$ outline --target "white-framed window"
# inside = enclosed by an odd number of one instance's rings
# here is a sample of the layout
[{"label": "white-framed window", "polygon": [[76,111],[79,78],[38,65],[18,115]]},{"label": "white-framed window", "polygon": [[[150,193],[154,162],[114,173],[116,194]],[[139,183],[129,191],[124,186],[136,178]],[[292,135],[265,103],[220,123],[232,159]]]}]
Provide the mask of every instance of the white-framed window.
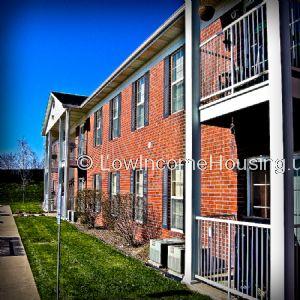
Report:
[{"label": "white-framed window", "polygon": [[184,181],[184,169],[183,165],[180,165],[175,168],[171,170],[171,229],[174,230],[183,231],[184,221],[184,191],[183,193],[184,185],[183,187]]},{"label": "white-framed window", "polygon": [[99,110],[95,112],[94,119],[95,117],[95,123],[94,136],[95,146],[99,146],[101,143],[102,124],[102,111],[100,108]]},{"label": "white-framed window", "polygon": [[145,117],[145,76],[142,76],[136,83],[137,98],[136,107],[136,125],[137,129],[144,127]]},{"label": "white-framed window", "polygon": [[112,138],[118,137],[119,133],[119,101],[119,97],[115,97],[112,101]]},{"label": "white-framed window", "polygon": [[78,149],[78,154],[79,156],[82,155],[86,154],[86,150],[85,135],[85,128],[84,124],[79,127],[79,132]]},{"label": "white-framed window", "polygon": [[118,178],[117,177],[117,173],[112,173],[111,176],[111,209],[111,213],[113,216],[117,216],[118,212],[118,199],[117,182]]},{"label": "white-framed window", "polygon": [[78,189],[79,191],[83,191],[85,187],[85,179],[86,178],[82,177],[78,179]]},{"label": "white-framed window", "polygon": [[[102,190],[101,183],[101,178],[100,174],[94,174],[93,177],[93,186],[95,191],[98,192],[100,192]],[[99,198],[100,197],[96,198],[95,208],[96,213],[97,212],[100,212],[100,205]],[[99,193],[96,193],[96,196],[96,197],[100,195],[97,195]]]},{"label": "white-framed window", "polygon": [[270,218],[270,163],[268,158],[258,157],[260,158],[254,158],[248,159],[247,178],[247,185],[248,201],[247,212],[248,216],[261,218],[268,219]]},{"label": "white-framed window", "polygon": [[171,112],[174,113],[178,111],[183,110],[184,106],[184,53],[183,48],[181,48],[173,54],[172,53],[171,60]]},{"label": "white-framed window", "polygon": [[143,223],[144,207],[144,188],[143,183],[144,171],[142,170],[136,170],[135,173],[135,202],[134,213],[135,221]]},{"label": "white-framed window", "polygon": [[93,180],[94,182],[93,187],[94,185],[94,190],[99,191],[101,191],[101,178],[100,174],[94,174],[94,180]]}]

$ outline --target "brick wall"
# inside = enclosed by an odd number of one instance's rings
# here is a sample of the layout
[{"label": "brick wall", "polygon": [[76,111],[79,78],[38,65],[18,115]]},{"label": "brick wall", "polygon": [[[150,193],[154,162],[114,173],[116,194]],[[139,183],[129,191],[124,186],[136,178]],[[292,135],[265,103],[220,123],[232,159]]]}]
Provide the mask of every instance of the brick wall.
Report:
[{"label": "brick wall", "polygon": [[[161,159],[167,160],[172,159],[178,160],[184,158],[184,141],[185,133],[184,112],[182,111],[165,118],[163,117],[164,61],[159,61],[150,71],[149,120],[149,126],[131,132],[131,107],[132,85],[130,84],[122,91],[121,136],[113,140],[109,140],[109,106],[107,102],[103,107],[103,130],[102,145],[94,147],[94,115],[90,116],[89,121],[90,125],[86,133],[87,145],[87,154],[93,158],[93,168],[87,171],[87,188],[93,188],[93,174],[101,174],[102,180],[102,189],[105,193],[108,189],[108,171],[100,168],[101,163],[100,157],[108,158],[104,166],[109,168],[113,159],[138,159],[141,155],[145,158],[156,160]],[[202,138],[201,142],[202,150],[201,157],[208,162],[211,154],[214,161],[218,160],[221,154],[224,160],[248,157],[268,153],[268,144],[264,142],[268,137],[268,126],[264,121],[258,122],[258,111],[256,107],[245,113],[238,113],[234,114],[239,126],[236,136],[231,133],[230,126],[232,116],[225,116],[202,125]],[[246,172],[231,170],[220,170],[216,167],[211,170],[203,171],[201,179],[202,199],[202,215],[221,215],[228,214],[237,217],[245,215],[246,199]],[[152,213],[156,216],[155,221],[148,215],[148,224],[162,220],[162,170],[148,170],[148,204],[152,209]],[[130,193],[130,171],[123,168],[120,171],[120,193]],[[201,32],[202,42],[221,30],[221,22],[218,20]],[[262,120],[266,120],[268,109],[264,106],[260,108],[260,115]],[[162,237],[175,236],[179,234],[162,229]],[[76,196],[78,184],[78,170],[75,170],[74,175],[75,183],[74,188]],[[259,132],[260,142],[255,144],[257,136],[253,136],[253,132]],[[250,123],[254,127],[250,130],[246,128]],[[256,117],[256,123],[251,119],[254,113]],[[154,147],[148,148],[149,141]],[[78,144],[78,137],[75,142]]]},{"label": "brick wall", "polygon": [[[102,187],[103,191],[107,191],[108,179],[108,171],[101,171],[100,166],[100,156],[109,156],[106,167],[110,166],[113,159],[139,159],[140,155],[146,158],[155,160],[162,159],[166,160],[173,159],[183,159],[184,155],[184,111],[173,114],[166,118],[163,117],[163,97],[164,75],[164,62],[160,60],[150,71],[149,119],[149,126],[131,132],[131,103],[132,87],[130,83],[122,92],[121,134],[121,136],[113,140],[109,140],[109,104],[103,105],[103,140],[102,145],[95,147],[93,142],[94,120],[94,114],[90,118],[90,129],[87,133],[88,145],[88,153],[93,159],[94,163],[94,167],[87,172],[87,188],[93,188],[93,175],[98,173],[102,175]],[[162,220],[162,170],[148,170],[148,205],[152,207],[151,214],[155,214],[155,221],[148,215],[148,224]],[[130,171],[123,168],[120,171],[120,193],[130,193]],[[178,235],[177,233],[171,233],[167,230],[163,230],[163,236]],[[153,147],[149,150],[148,146],[148,142],[152,142]]]}]

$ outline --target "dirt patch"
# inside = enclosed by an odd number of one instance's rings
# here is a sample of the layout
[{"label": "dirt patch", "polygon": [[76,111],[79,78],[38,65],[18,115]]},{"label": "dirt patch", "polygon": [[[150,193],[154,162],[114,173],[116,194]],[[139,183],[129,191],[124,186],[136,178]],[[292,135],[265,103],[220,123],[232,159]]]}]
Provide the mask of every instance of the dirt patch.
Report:
[{"label": "dirt patch", "polygon": [[149,249],[149,243],[146,244],[141,246],[135,247],[130,246],[125,240],[125,239],[116,232],[115,231],[101,228],[97,228],[89,229],[87,226],[77,223],[74,225],[78,228],[77,229],[83,232],[93,236],[106,243],[107,244],[111,245],[121,251],[125,254],[131,256],[140,260],[144,262],[147,262],[149,258],[148,259]]}]

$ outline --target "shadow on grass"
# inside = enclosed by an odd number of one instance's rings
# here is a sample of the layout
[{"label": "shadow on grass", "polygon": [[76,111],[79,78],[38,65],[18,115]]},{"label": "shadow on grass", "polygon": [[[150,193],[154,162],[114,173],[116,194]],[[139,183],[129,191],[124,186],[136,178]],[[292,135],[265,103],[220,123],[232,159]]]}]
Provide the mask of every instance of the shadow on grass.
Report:
[{"label": "shadow on grass", "polygon": [[187,296],[192,295],[194,294],[190,291],[186,290],[169,290],[171,291],[160,292],[147,294],[146,296],[150,298],[157,298],[170,297],[183,296]]}]

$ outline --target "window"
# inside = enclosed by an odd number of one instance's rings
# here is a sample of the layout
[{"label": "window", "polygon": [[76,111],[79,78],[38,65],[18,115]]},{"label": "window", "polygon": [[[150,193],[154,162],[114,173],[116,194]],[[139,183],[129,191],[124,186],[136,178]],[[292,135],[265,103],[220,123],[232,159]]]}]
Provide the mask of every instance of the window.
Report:
[{"label": "window", "polygon": [[113,139],[119,136],[119,132],[120,132],[119,128],[120,124],[119,120],[120,116],[120,106],[119,95],[112,100],[112,122],[111,127],[112,125],[112,130],[111,135],[112,133],[112,139]]},{"label": "window", "polygon": [[183,109],[184,107],[184,53],[182,47],[181,49],[174,53],[171,57],[171,112],[174,113]]},{"label": "window", "polygon": [[82,155],[86,154],[86,150],[85,135],[85,126],[83,125],[81,125],[79,129],[79,133],[78,150],[78,154],[79,156]]},{"label": "window", "polygon": [[131,131],[135,131],[137,129],[145,127],[149,124],[149,96],[150,92],[149,88],[150,76],[149,70],[141,77],[136,81],[132,83],[132,88],[131,111]]},{"label": "window", "polygon": [[83,191],[85,187],[85,178],[81,177],[83,178],[79,178],[78,185],[78,189],[79,191]]},{"label": "window", "polygon": [[[101,186],[101,178],[100,174],[94,174],[93,179],[93,185],[94,189],[96,192],[97,195],[98,194],[97,192],[101,191],[102,187]],[[95,212],[100,212],[100,207],[99,196],[98,198],[96,194],[96,199],[95,208]]]},{"label": "window", "polygon": [[99,109],[94,115],[95,122],[94,123],[94,144],[95,146],[99,146],[102,142],[102,109]]},{"label": "window", "polygon": [[141,222],[142,223],[143,222],[144,208],[144,188],[143,182],[144,174],[143,170],[136,170],[135,173],[135,204],[134,211],[135,221]]},{"label": "window", "polygon": [[270,163],[266,159],[259,158],[255,159],[251,159],[250,161],[257,161],[256,167],[250,166],[248,163],[248,216],[264,218],[270,218]]},{"label": "window", "polygon": [[137,95],[136,114],[136,123],[137,128],[139,128],[144,127],[145,105],[145,77],[143,76],[138,80],[136,84],[137,84],[136,89],[137,87]]},{"label": "window", "polygon": [[183,166],[178,166],[172,170],[171,171],[171,229],[179,230],[183,230],[184,215],[183,194],[183,175],[184,169],[183,171]]},{"label": "window", "polygon": [[97,191],[101,191],[101,178],[100,174],[95,174],[94,177],[94,183],[93,185],[95,190]]},{"label": "window", "polygon": [[111,209],[111,213],[113,216],[117,216],[118,212],[118,180],[117,173],[112,173],[111,176]]}]

